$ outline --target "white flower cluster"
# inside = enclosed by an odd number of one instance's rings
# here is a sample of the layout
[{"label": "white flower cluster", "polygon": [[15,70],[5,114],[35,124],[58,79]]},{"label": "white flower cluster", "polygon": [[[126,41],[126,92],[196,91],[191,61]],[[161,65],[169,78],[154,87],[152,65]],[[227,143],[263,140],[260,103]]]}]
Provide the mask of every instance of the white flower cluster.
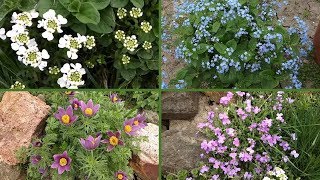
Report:
[{"label": "white flower cluster", "polygon": [[[272,170],[274,171],[270,171],[266,174],[268,174],[268,176],[275,177],[280,180],[288,180],[288,179],[287,175],[286,175],[284,170],[279,167],[276,167]],[[274,178],[266,177],[264,177],[263,180],[275,180]]]},{"label": "white flower cluster", "polygon": [[28,29],[26,28],[32,26],[32,19],[39,17],[39,13],[34,10],[29,11],[31,12],[26,12],[18,13],[18,15],[15,11],[12,15],[11,23],[13,24],[12,29],[8,31],[5,36],[5,32],[4,28],[0,29],[0,38],[4,40],[6,36],[10,38],[11,42],[11,48],[15,51],[18,56],[18,60],[28,66],[29,65],[35,68],[39,68],[42,72],[46,66],[47,68],[47,61],[43,61],[50,58],[48,52],[44,49],[40,51],[36,42],[34,38],[30,38]]},{"label": "white flower cluster", "polygon": [[45,30],[46,31],[42,33],[42,37],[47,39],[49,41],[53,40],[54,36],[53,35],[55,32],[62,33],[61,25],[67,24],[67,19],[60,15],[56,15],[56,13],[54,10],[50,9],[45,13],[43,15],[43,19],[38,21],[38,28],[44,28]]},{"label": "white flower cluster", "polygon": [[73,37],[70,35],[65,35],[61,38],[60,38],[58,46],[60,48],[65,48],[69,49],[67,52],[67,54],[68,58],[73,59],[78,59],[78,57],[77,52],[82,48],[82,44],[85,48],[92,49],[95,45],[95,40],[93,36],[83,36],[79,34],[77,34],[77,37]]},{"label": "white flower cluster", "polygon": [[78,88],[78,86],[84,85],[84,81],[82,80],[82,76],[87,73],[80,63],[72,64],[72,63],[70,64],[66,63],[60,70],[63,75],[62,77],[58,79],[57,83],[59,84],[61,88],[76,89]]},{"label": "white flower cluster", "polygon": [[[38,68],[42,71],[47,67],[47,61],[43,61],[51,57],[45,49],[39,51],[38,45],[34,38],[30,38],[28,29],[27,28],[33,26],[32,20],[39,17],[39,13],[34,10],[33,11],[18,13],[14,12],[11,19],[12,29],[7,32],[4,28],[0,28],[0,37],[3,41],[8,37],[11,41],[11,48],[16,52],[19,61],[31,67]],[[60,69],[56,66],[49,68],[49,73],[57,75],[60,71],[63,75],[57,82],[61,88],[75,89],[84,84],[82,77],[86,72],[80,63],[70,64],[67,63]],[[62,33],[63,31],[61,28],[62,25],[67,24],[68,20],[51,9],[44,13],[42,19],[38,21],[37,28],[42,28],[46,31],[42,32],[42,37],[50,41],[54,39],[54,33]],[[77,37],[73,37],[70,35],[64,35],[59,41],[58,47],[70,49],[67,52],[67,56],[72,59],[78,59],[78,52],[80,48],[84,47],[88,49],[91,49],[96,46],[95,40],[94,36],[83,36],[78,33]]]}]

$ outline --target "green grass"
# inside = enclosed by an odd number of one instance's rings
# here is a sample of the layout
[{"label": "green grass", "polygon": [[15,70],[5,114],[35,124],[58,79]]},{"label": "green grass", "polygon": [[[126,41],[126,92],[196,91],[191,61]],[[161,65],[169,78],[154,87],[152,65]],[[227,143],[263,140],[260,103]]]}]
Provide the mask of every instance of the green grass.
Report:
[{"label": "green grass", "polygon": [[301,68],[299,74],[300,74],[300,78],[303,84],[303,88],[311,88],[316,89],[320,88],[320,66],[317,64],[312,60],[310,60],[310,62],[304,64]]},{"label": "green grass", "polygon": [[286,120],[288,125],[296,127],[295,128],[298,139],[295,145],[295,147],[301,156],[292,163],[297,167],[292,166],[292,170],[296,177],[300,177],[305,180],[319,180],[320,178],[320,120],[320,93],[296,93],[292,95],[294,95],[296,100],[294,107],[289,109],[285,114]]}]

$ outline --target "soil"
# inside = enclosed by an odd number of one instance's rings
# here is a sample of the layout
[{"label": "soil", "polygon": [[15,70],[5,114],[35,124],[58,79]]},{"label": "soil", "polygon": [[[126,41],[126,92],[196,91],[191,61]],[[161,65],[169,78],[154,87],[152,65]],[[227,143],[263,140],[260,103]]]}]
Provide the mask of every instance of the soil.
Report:
[{"label": "soil", "polygon": [[[306,22],[309,27],[309,35],[312,40],[320,18],[320,0],[287,0],[288,5],[279,10],[279,18],[285,16],[284,25],[289,27],[293,23],[295,23],[294,16],[298,16]],[[176,74],[180,69],[184,67],[185,63],[180,60],[174,59],[174,47],[170,47],[171,53],[163,52],[163,56],[166,57],[167,61],[162,63],[162,70],[166,72],[167,77],[163,77],[163,81],[167,83],[174,78]],[[174,0],[163,0],[163,7],[162,13],[165,18],[169,23],[174,13]],[[314,82],[311,80],[307,80],[305,78],[303,83],[306,88],[314,87]],[[313,61],[313,57],[310,57],[309,59],[304,62],[308,64],[317,65]],[[182,2],[185,0],[178,0],[178,4]],[[172,45],[172,42],[166,42],[171,45]]]}]

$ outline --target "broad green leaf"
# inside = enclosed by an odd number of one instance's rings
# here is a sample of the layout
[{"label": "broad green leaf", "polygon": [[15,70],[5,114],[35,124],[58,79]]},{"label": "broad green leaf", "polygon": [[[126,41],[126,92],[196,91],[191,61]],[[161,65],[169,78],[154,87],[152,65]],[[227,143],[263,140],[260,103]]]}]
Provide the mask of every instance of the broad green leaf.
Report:
[{"label": "broad green leaf", "polygon": [[212,31],[214,33],[218,32],[219,29],[221,25],[221,23],[217,21],[213,24],[211,32]]},{"label": "broad green leaf", "polygon": [[110,4],[111,0],[86,0],[86,2],[88,2],[92,3],[94,7],[98,10],[102,10],[104,9]]},{"label": "broad green leaf", "polygon": [[69,4],[68,9],[70,12],[79,12],[81,6],[81,2],[78,0],[74,0],[73,2]]},{"label": "broad green leaf", "polygon": [[231,40],[226,43],[226,46],[234,49],[235,51],[237,48],[237,41],[233,39]]},{"label": "broad green leaf", "polygon": [[36,5],[38,1],[36,0],[22,0],[20,4],[19,10],[24,11],[29,11],[35,8]]},{"label": "broad green leaf", "polygon": [[129,0],[111,0],[111,3],[110,3],[112,7],[116,8],[120,8],[124,7],[128,4]]},{"label": "broad green leaf", "polygon": [[79,23],[75,23],[71,25],[70,28],[74,31],[82,35],[85,35],[87,30],[87,28],[85,24]]},{"label": "broad green leaf", "polygon": [[147,51],[143,49],[142,49],[138,51],[137,54],[140,58],[149,60],[152,59],[153,55],[153,51]]},{"label": "broad green leaf", "polygon": [[144,0],[130,0],[133,5],[138,8],[141,8],[142,9],[144,5]]},{"label": "broad green leaf", "polygon": [[214,47],[220,54],[226,54],[226,52],[227,46],[221,43],[216,43],[215,42]]},{"label": "broad green leaf", "polygon": [[123,69],[121,70],[120,71],[121,75],[126,81],[130,81],[134,78],[136,74],[136,70],[134,69],[126,69],[128,70]]},{"label": "broad green leaf", "polygon": [[207,47],[209,45],[202,43],[198,45],[197,50],[197,54],[202,54],[208,50]]},{"label": "broad green leaf", "polygon": [[159,61],[157,60],[147,60],[146,63],[149,69],[152,70],[159,70]]},{"label": "broad green leaf", "polygon": [[116,24],[115,23],[115,15],[113,9],[114,8],[108,7],[100,12],[101,16],[100,22],[96,25],[92,24],[88,24],[88,27],[92,30],[96,32],[105,34],[113,32],[114,28]]},{"label": "broad green leaf", "polygon": [[78,13],[76,13],[76,16],[79,21],[85,24],[89,24],[89,23],[97,25],[100,21],[100,13],[98,11],[91,3],[85,2],[86,3],[82,3],[80,9]]}]

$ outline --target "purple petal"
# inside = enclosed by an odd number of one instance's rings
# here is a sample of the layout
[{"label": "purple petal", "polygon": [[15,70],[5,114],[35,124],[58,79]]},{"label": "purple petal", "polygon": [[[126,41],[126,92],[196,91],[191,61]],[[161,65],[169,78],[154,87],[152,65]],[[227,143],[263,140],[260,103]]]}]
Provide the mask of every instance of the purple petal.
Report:
[{"label": "purple petal", "polygon": [[82,111],[86,111],[84,110],[88,107],[87,106],[83,101],[80,101],[80,107]]},{"label": "purple petal", "polygon": [[58,174],[60,175],[66,170],[61,166],[59,166],[58,169]]},{"label": "purple petal", "polygon": [[92,99],[90,99],[87,104],[88,107],[93,108],[93,103]]},{"label": "purple petal", "polygon": [[101,143],[105,143],[103,144],[109,143],[109,140],[107,139],[103,139],[105,140],[101,140]]},{"label": "purple petal", "polygon": [[94,114],[100,109],[100,105],[98,104],[94,106],[93,109]]},{"label": "purple petal", "polygon": [[71,105],[69,105],[66,110],[66,114],[70,116],[73,116],[73,109]]},{"label": "purple petal", "polygon": [[115,136],[115,135],[112,131],[108,131],[107,134],[109,137]]},{"label": "purple petal", "polygon": [[58,168],[60,166],[58,162],[54,162],[51,166],[51,168]]},{"label": "purple petal", "polygon": [[121,140],[119,140],[118,143],[118,145],[123,146],[124,144],[125,143]]},{"label": "purple petal", "polygon": [[113,150],[114,146],[113,147],[110,143],[107,148],[107,152],[108,150],[109,152]]},{"label": "purple petal", "polygon": [[121,135],[120,131],[116,131],[115,135],[118,139],[119,137],[120,139]]}]

